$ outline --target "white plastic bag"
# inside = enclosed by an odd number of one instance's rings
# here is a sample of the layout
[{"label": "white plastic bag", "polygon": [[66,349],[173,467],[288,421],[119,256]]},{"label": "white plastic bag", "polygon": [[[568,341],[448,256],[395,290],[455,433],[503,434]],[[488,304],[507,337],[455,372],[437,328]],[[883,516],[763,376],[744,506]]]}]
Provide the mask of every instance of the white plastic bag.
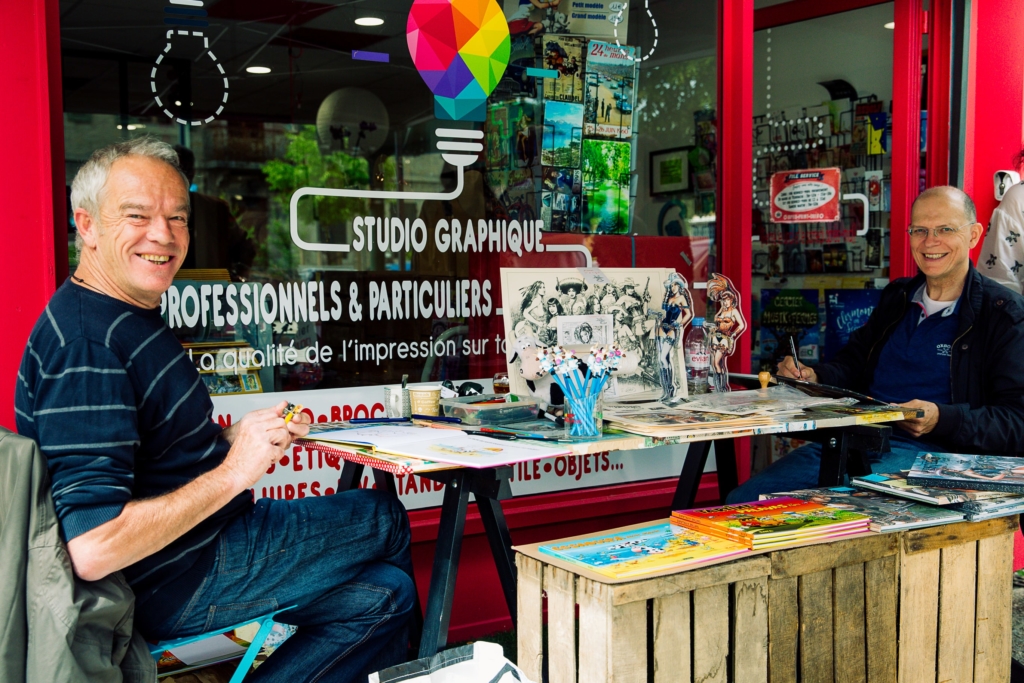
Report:
[{"label": "white plastic bag", "polygon": [[532,683],[521,670],[506,659],[500,645],[486,642],[476,643],[444,651],[431,658],[424,658],[386,669],[369,676],[369,683]]}]

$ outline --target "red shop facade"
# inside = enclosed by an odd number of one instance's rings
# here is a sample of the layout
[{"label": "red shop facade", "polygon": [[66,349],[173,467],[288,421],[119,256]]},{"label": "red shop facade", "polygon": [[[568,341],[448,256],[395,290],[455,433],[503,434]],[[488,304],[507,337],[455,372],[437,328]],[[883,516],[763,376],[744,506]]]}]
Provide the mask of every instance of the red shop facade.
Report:
[{"label": "red shop facade", "polygon": [[[605,1],[606,14],[500,3],[512,29],[510,65],[486,104],[485,153],[465,172],[466,193],[456,201],[316,199],[291,207],[288,197],[305,185],[435,194],[451,179],[434,146],[434,103],[408,52],[406,32],[411,0],[384,0],[368,10],[309,0],[165,2],[159,0],[30,0],[5,5],[0,51],[7,66],[0,76],[10,103],[0,114],[8,142],[0,194],[7,211],[0,254],[0,316],[6,331],[0,347],[0,425],[13,429],[13,386],[27,337],[50,296],[75,267],[74,231],[68,220],[67,186],[93,148],[145,133],[187,148],[195,166],[194,190],[211,226],[188,278],[195,282],[318,283],[320,294],[342,292],[337,310],[348,306],[350,285],[382,312],[380,292],[402,291],[402,281],[441,283],[465,293],[466,309],[418,317],[387,306],[387,317],[341,326],[296,315],[253,332],[179,321],[182,343],[196,349],[274,346],[314,349],[303,363],[208,378],[217,419],[225,424],[288,393],[318,420],[380,414],[382,387],[399,381],[488,380],[506,367],[503,317],[523,308],[514,291],[502,292],[501,267],[635,269],[674,268],[689,281],[699,315],[706,306],[703,286],[710,272],[723,272],[748,296],[750,336],[730,362],[740,372],[770,361],[758,322],[764,293],[781,286],[820,291],[876,285],[914,272],[904,229],[920,187],[950,183],[972,194],[984,224],[995,206],[991,175],[1011,166],[1024,136],[1024,2],[1009,0],[792,0],[787,2],[651,0],[618,13]],[[515,543],[528,543],[663,517],[668,511],[684,449],[662,454],[660,465],[626,454],[570,459],[518,468],[505,511]],[[350,238],[354,216],[467,222],[495,211],[545,223],[544,250],[404,248],[317,252],[297,243],[337,244]],[[776,229],[766,211],[768,178],[780,169],[839,166],[846,192],[863,193],[874,178],[881,193],[867,221],[856,203],[844,204],[841,221],[822,233]],[[470,512],[452,616],[452,642],[511,626],[479,518]],[[412,519],[419,586],[426,594],[441,493],[427,480],[406,476],[398,484]],[[338,474],[300,448],[258,485],[254,495],[291,498],[328,493]],[[596,42],[628,50],[638,66],[631,75],[607,82],[581,58]],[[704,475],[698,502],[717,500],[715,473]],[[440,350],[415,359],[393,343],[430,348],[439,339]],[[751,447],[738,448],[740,480],[750,475]],[[880,132],[879,150],[858,147],[867,128]],[[619,170],[603,177],[591,164],[597,157]],[[543,83],[552,68],[563,76]]]}]

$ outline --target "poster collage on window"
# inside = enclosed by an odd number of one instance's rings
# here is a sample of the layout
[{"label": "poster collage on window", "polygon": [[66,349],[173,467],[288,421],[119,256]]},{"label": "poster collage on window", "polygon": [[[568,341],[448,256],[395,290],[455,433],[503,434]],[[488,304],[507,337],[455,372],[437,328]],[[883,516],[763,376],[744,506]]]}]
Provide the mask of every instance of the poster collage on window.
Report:
[{"label": "poster collage on window", "polygon": [[540,218],[548,231],[609,234],[627,234],[629,222],[633,121],[639,60],[636,47],[616,44],[613,27],[620,36],[626,35],[625,14],[610,10],[612,2],[596,3],[610,8],[601,14],[588,10],[586,19],[559,6],[570,1],[504,0],[511,36],[510,63],[489,101],[485,127],[487,182],[510,219],[526,220]]}]

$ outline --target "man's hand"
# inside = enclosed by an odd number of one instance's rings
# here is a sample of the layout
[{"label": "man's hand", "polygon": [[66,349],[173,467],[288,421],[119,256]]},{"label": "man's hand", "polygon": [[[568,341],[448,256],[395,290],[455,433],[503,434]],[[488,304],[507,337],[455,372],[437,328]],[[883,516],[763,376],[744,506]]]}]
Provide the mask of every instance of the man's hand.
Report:
[{"label": "man's hand", "polygon": [[[238,424],[231,441],[232,445],[221,467],[234,476],[236,488],[240,491],[250,487],[273,465],[277,463],[284,454],[284,449],[290,446],[292,433],[282,417],[288,402],[282,401],[277,406],[247,413]],[[304,423],[297,426],[308,430]]]},{"label": "man's hand", "polygon": [[937,424],[939,416],[938,406],[934,403],[917,400],[914,400],[898,405],[904,408],[920,410],[924,410],[924,417],[905,419],[894,424],[908,432],[915,437],[919,437],[932,431]]},{"label": "man's hand", "polygon": [[817,376],[815,371],[811,368],[805,365],[801,364],[798,370],[796,365],[792,356],[787,356],[777,365],[777,374],[786,377],[813,382],[817,382]]},{"label": "man's hand", "polygon": [[[308,434],[308,426],[312,421],[307,414],[300,412],[294,416],[292,420],[288,423],[288,430],[293,438],[302,438]],[[235,423],[223,429],[221,435],[229,444],[233,444],[237,436],[240,423]],[[278,405],[288,406],[286,402]]]}]

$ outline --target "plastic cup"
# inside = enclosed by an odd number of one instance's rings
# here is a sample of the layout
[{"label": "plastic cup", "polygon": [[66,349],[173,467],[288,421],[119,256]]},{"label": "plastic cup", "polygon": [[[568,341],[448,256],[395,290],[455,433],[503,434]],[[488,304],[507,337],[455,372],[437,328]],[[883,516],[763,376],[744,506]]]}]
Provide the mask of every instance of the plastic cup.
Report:
[{"label": "plastic cup", "polygon": [[410,399],[411,414],[431,416],[438,416],[439,412],[439,405],[441,390],[441,386],[422,386],[420,387],[408,387],[408,391]]}]

